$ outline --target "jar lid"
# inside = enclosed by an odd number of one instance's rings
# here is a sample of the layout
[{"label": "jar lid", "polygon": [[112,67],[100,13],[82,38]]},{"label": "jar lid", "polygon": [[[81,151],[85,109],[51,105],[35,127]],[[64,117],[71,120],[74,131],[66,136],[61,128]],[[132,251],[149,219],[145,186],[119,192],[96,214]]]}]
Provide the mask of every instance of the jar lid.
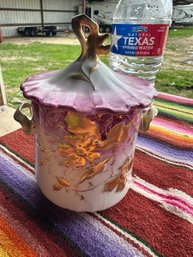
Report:
[{"label": "jar lid", "polygon": [[[156,91],[151,83],[143,79],[138,78],[134,76],[126,74],[122,72],[114,72],[99,60],[98,55],[101,54],[107,54],[111,46],[102,44],[108,38],[109,34],[100,34],[99,31],[98,25],[85,15],[77,15],[72,20],[72,26],[82,46],[82,52],[80,57],[66,68],[62,70],[48,72],[27,78],[21,86],[23,93],[26,98],[45,106],[60,107],[64,107],[71,110],[83,113],[95,113],[104,110],[108,110],[114,112],[119,112],[123,113],[127,112],[132,108],[145,108],[151,104],[152,98],[156,95]],[[86,38],[83,32],[82,28],[85,24],[90,30],[89,36]]]}]

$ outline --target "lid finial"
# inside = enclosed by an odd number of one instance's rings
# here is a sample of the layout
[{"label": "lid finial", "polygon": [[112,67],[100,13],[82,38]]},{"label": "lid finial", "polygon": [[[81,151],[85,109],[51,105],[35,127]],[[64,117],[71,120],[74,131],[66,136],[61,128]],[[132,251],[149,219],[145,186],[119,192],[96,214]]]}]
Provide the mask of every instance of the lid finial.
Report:
[{"label": "lid finial", "polygon": [[[85,14],[81,14],[76,16],[72,19],[72,27],[77,37],[81,44],[82,48],[82,52],[79,58],[85,58],[90,57],[96,59],[98,54],[99,55],[105,55],[109,53],[110,49],[110,45],[103,45],[103,42],[109,37],[108,33],[103,34],[99,33],[99,25],[92,20]],[[85,36],[83,29],[84,26],[88,27],[90,31],[88,37]]]}]

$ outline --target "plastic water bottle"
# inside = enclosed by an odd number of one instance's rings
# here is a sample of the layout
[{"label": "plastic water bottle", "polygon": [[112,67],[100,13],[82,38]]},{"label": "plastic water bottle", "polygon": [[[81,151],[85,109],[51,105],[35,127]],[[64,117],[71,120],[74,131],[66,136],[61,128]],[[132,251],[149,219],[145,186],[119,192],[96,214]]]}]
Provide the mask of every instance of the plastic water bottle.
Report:
[{"label": "plastic water bottle", "polygon": [[113,16],[112,35],[112,44],[110,56],[110,67],[116,71],[120,70],[148,80],[151,82],[155,82],[156,75],[160,68],[163,58],[164,51],[167,39],[169,28],[171,24],[172,10],[172,0],[120,0],[117,5]]}]

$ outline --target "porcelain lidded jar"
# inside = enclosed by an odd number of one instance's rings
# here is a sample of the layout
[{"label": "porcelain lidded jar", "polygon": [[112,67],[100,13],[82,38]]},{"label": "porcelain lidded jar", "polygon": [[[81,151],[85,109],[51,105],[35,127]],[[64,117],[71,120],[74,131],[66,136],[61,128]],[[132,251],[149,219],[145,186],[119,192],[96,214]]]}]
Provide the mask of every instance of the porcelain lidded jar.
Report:
[{"label": "porcelain lidded jar", "polygon": [[[82,46],[82,52],[80,57],[66,68],[62,70],[49,72],[29,77],[21,86],[24,96],[31,100],[31,104],[26,103],[21,105],[16,111],[14,118],[22,124],[24,131],[28,134],[35,134],[36,154],[36,162],[35,166],[37,182],[43,194],[51,201],[61,207],[76,211],[96,211],[108,208],[119,202],[126,194],[130,186],[132,173],[132,169],[135,147],[135,143],[140,124],[145,125],[141,120],[143,111],[151,106],[152,99],[156,92],[152,85],[147,81],[119,72],[114,72],[99,60],[98,55],[108,53],[110,46],[102,44],[109,34],[99,34],[97,24],[84,15],[77,15],[72,20],[72,26]],[[26,107],[32,109],[32,120],[28,119],[22,111]],[[82,29],[85,24],[91,31],[86,39]]]}]

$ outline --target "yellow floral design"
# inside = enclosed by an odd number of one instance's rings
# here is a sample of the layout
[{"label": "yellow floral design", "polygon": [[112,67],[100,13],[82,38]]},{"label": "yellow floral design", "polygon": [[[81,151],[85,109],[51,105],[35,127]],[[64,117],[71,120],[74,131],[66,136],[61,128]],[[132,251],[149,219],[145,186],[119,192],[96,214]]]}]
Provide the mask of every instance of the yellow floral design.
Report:
[{"label": "yellow floral design", "polygon": [[85,174],[81,177],[80,183],[81,183],[90,178],[91,178],[97,174],[103,171],[106,163],[108,162],[110,158],[108,158],[104,160],[93,166],[92,166],[86,170]]},{"label": "yellow floral design", "polygon": [[119,175],[114,179],[109,182],[106,183],[104,191],[106,192],[110,192],[115,188],[116,188],[116,192],[122,191],[124,188],[127,181],[127,175],[128,171],[132,168],[133,162],[133,157],[131,160],[129,157],[119,169],[121,171]]},{"label": "yellow floral design", "polygon": [[[104,170],[106,163],[113,157],[111,156],[105,159],[100,157],[102,157],[101,151],[107,150],[111,149],[117,145],[125,142],[128,136],[128,131],[130,127],[130,123],[127,125],[121,122],[114,126],[107,134],[105,140],[102,140],[100,134],[98,130],[98,126],[96,122],[89,119],[84,115],[71,112],[68,112],[65,118],[65,121],[67,125],[67,131],[70,133],[64,137],[64,143],[58,143],[58,149],[60,156],[64,158],[63,165],[71,170],[78,168],[85,167],[89,163],[88,169],[87,167],[84,173],[80,179],[80,184],[89,179],[100,173]],[[112,191],[116,186],[118,192],[124,188],[126,179],[126,174],[128,170],[130,162],[128,161],[120,168],[121,172],[119,177],[112,181],[106,184],[105,191]],[[69,187],[70,183],[66,179],[62,178],[57,178],[57,182],[52,188],[57,191],[64,187]]]},{"label": "yellow floral design", "polygon": [[60,178],[56,176],[56,178],[58,182],[57,183],[53,185],[53,189],[54,191],[58,191],[62,189],[64,187],[69,187],[70,186],[70,182],[67,180],[63,178]]},{"label": "yellow floral design", "polygon": [[85,166],[87,161],[90,163],[92,163],[97,159],[101,157],[101,155],[99,152],[95,152],[99,139],[99,135],[98,130],[96,123],[90,120],[85,116],[79,114],[75,114],[70,111],[65,118],[67,125],[67,129],[72,135],[66,135],[64,139],[65,143],[58,144],[58,149],[61,156],[67,158],[64,162],[64,166],[69,167],[75,168],[79,168]]},{"label": "yellow floral design", "polygon": [[122,123],[119,123],[113,127],[107,134],[107,139],[103,141],[99,141],[97,146],[104,150],[107,150],[119,144],[123,144],[128,136],[128,132],[130,125],[126,125]]}]

